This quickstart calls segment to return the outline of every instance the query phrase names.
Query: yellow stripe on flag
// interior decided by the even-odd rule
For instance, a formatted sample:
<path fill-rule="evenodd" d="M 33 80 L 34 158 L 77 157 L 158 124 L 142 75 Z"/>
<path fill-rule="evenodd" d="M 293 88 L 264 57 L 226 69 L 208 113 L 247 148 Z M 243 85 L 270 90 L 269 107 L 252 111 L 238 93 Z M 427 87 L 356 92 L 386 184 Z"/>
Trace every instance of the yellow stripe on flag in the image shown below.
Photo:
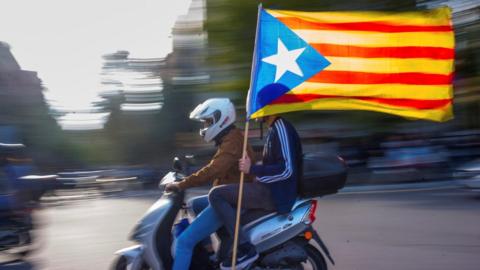
<path fill-rule="evenodd" d="M 368 11 L 338 12 L 304 12 L 281 10 L 273 10 L 267 9 L 266 11 L 275 17 L 297 17 L 306 20 L 318 22 L 333 23 L 365 22 L 385 22 L 400 25 L 407 25 L 431 26 L 450 25 L 451 11 L 449 7 L 444 7 L 425 11 L 399 12 L 394 13 L 392 12 Z"/>
<path fill-rule="evenodd" d="M 373 111 L 397 115 L 408 118 L 431 120 L 434 121 L 441 122 L 449 120 L 453 118 L 452 107 L 450 104 L 440 109 L 421 110 L 408 108 L 397 108 L 392 106 L 384 105 L 372 102 L 355 99 L 337 98 L 331 98 L 327 99 L 317 100 L 307 102 L 284 104 L 268 105 L 259 110 L 252 115 L 252 118 L 256 118 L 268 115 L 271 115 L 288 112 L 306 110 L 364 110 Z"/>
<path fill-rule="evenodd" d="M 442 74 L 447 75 L 452 72 L 453 64 L 453 60 L 437 60 L 429 59 L 407 58 L 409 59 L 401 58 L 364 58 L 342 57 L 325 57 L 332 64 L 324 70 L 335 71 L 351 71 L 362 72 L 385 73 L 394 73 L 413 72 L 435 74 Z"/>
<path fill-rule="evenodd" d="M 312 94 L 338 96 L 353 96 L 376 97 L 402 99 L 408 99 L 414 97 L 417 99 L 433 100 L 438 99 L 448 99 L 452 97 L 453 93 L 453 89 L 451 85 L 414 85 L 416 86 L 401 84 L 336 84 L 322 83 L 304 82 L 289 92 L 291 94 Z"/>
<path fill-rule="evenodd" d="M 454 35 L 450 32 L 416 32 L 394 33 L 385 33 L 366 31 L 339 31 L 317 30 L 294 30 L 294 32 L 307 42 L 310 43 L 323 43 L 354 46 L 375 47 L 394 47 L 417 46 L 452 48 L 454 47 Z"/>

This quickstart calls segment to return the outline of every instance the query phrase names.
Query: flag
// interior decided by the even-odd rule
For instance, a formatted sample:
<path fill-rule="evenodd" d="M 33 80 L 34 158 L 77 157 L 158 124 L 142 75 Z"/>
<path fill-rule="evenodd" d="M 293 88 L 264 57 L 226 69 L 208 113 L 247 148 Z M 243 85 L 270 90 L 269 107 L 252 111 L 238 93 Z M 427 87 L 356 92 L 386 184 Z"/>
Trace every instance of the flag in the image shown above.
<path fill-rule="evenodd" d="M 346 12 L 305 12 L 264 9 L 260 7 L 258 19 L 251 81 L 247 104 L 247 118 L 255 118 L 268 115 L 301 110 L 367 110 L 392 114 L 408 118 L 438 121 L 445 121 L 453 118 L 452 109 L 453 94 L 452 81 L 454 65 L 454 37 L 450 9 L 446 7 L 423 11 L 401 12 L 360 11 Z"/>

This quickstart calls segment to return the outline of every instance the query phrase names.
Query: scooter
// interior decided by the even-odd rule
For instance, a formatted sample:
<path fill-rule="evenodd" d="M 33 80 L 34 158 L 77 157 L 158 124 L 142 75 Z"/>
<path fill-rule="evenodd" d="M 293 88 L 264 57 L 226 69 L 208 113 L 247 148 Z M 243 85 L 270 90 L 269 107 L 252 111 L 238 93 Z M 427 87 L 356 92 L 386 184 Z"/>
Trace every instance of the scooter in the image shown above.
<path fill-rule="evenodd" d="M 0 187 L 3 187 L 0 191 L 0 254 L 5 255 L 19 257 L 24 257 L 35 249 L 33 242 L 32 231 L 34 227 L 32 212 L 38 208 L 41 196 L 47 191 L 54 188 L 56 177 L 55 175 L 32 175 L 20 176 L 23 174 L 30 171 L 33 166 L 29 163 L 17 162 L 13 164 L 8 160 L 17 158 L 16 154 L 21 153 L 26 150 L 24 144 L 10 144 L 0 143 Z"/>
<path fill-rule="evenodd" d="M 0 252 L 3 254 L 14 255 L 20 257 L 24 257 L 32 251 L 32 238 L 31 231 L 34 227 L 32 217 L 30 213 L 31 209 L 20 209 L 12 211 L 8 213 L 2 213 L 0 218 L 3 220 L 0 223 Z"/>
<path fill-rule="evenodd" d="M 315 213 L 317 205 L 317 201 L 313 199 L 298 199 L 289 214 L 283 215 L 272 213 L 259 217 L 254 215 L 246 218 L 242 217 L 242 223 L 251 243 L 255 245 L 260 256 L 248 269 L 260 270 L 265 269 L 304 269 L 327 270 L 326 256 L 331 264 L 335 264 L 328 249 L 312 225 L 315 220 Z M 166 193 L 150 207 L 135 227 L 129 239 L 138 244 L 115 252 L 116 258 L 111 266 L 113 270 L 132 270 L 149 269 L 158 270 L 171 269 L 173 264 L 172 249 L 173 238 L 172 230 L 176 217 L 184 202 L 185 195 L 183 191 Z M 200 264 L 202 269 L 219 269 L 218 264 L 208 260 L 208 256 L 197 245 L 192 258 L 192 269 L 197 269 Z M 175 170 L 166 174 L 160 182 L 160 187 L 175 181 L 180 181 L 184 176 L 182 172 L 182 166 L 179 159 L 175 157 L 173 166 Z M 311 242 L 316 242 L 319 248 L 315 247 Z M 343 184 L 346 180 L 342 178 Z M 219 247 L 217 251 L 223 248 Z"/>

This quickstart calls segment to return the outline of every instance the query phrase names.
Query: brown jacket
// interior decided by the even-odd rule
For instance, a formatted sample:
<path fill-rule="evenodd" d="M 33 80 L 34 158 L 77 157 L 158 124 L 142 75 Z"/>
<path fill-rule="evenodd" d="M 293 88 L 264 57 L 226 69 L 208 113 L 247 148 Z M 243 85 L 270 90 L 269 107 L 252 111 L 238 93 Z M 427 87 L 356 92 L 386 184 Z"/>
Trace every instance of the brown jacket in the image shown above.
<path fill-rule="evenodd" d="M 242 156 L 244 135 L 238 128 L 234 127 L 222 138 L 217 150 L 210 163 L 191 175 L 187 177 L 179 183 L 179 187 L 183 190 L 192 187 L 201 186 L 213 181 L 213 186 L 232 183 L 238 183 L 240 179 L 240 172 L 238 168 L 238 161 Z M 247 151 L 248 155 L 252 160 L 252 164 L 254 156 L 252 148 L 247 144 Z M 251 182 L 253 180 L 253 176 L 249 175 L 245 175 L 245 181 Z"/>

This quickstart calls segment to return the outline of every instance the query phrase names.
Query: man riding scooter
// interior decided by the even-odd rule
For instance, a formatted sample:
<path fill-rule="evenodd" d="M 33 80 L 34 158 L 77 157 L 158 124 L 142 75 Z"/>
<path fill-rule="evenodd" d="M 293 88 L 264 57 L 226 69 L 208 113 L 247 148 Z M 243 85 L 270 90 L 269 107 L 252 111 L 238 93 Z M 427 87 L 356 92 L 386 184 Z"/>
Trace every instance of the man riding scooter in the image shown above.
<path fill-rule="evenodd" d="M 284 205 L 290 209 L 288 214 L 260 211 L 247 211 L 242 217 L 242 224 L 248 240 L 259 254 L 258 259 L 253 262 L 252 269 L 264 270 L 273 269 L 310 269 L 327 270 L 325 258 L 334 263 L 326 246 L 312 225 L 315 220 L 315 212 L 317 201 L 312 198 L 334 193 L 345 184 L 346 176 L 344 162 L 339 158 L 323 167 L 324 161 L 310 156 L 307 160 L 309 175 L 299 182 L 298 190 L 301 197 L 297 198 L 293 206 Z M 192 256 L 192 247 L 218 228 L 222 223 L 211 206 L 207 207 L 179 237 L 172 241 L 172 228 L 176 235 L 178 227 L 174 224 L 185 198 L 185 191 L 180 190 L 173 192 L 164 192 L 158 200 L 151 205 L 135 226 L 129 237 L 135 244 L 117 251 L 115 259 L 112 264 L 112 268 L 116 270 L 124 270 L 128 269 L 137 270 L 144 269 L 167 270 L 176 264 L 177 269 L 197 269 L 212 270 L 221 268 L 217 264 L 212 262 L 204 248 L 198 244 Z M 176 157 L 173 164 L 173 171 L 167 172 L 159 184 L 164 187 L 170 183 L 178 183 L 185 179 L 184 169 Z M 232 246 L 221 239 L 215 251 L 217 258 L 226 257 L 224 251 Z M 334 174 L 330 173 L 325 174 L 326 168 L 339 163 Z M 234 163 L 234 168 L 238 168 L 238 159 Z M 312 240 L 317 243 L 318 247 L 313 245 Z M 189 262 L 184 262 L 185 257 Z M 185 248 L 181 249 L 182 244 Z"/>
<path fill-rule="evenodd" d="M 166 192 L 171 191 L 185 190 L 192 187 L 199 186 L 212 182 L 213 186 L 223 185 L 233 183 L 238 183 L 240 176 L 240 172 L 238 166 L 238 161 L 242 156 L 243 142 L 244 138 L 242 132 L 233 125 L 236 119 L 234 106 L 228 98 L 213 98 L 206 101 L 199 105 L 190 113 L 190 119 L 203 122 L 204 128 L 200 129 L 200 134 L 206 142 L 214 141 L 218 149 L 210 162 L 205 166 L 196 172 L 181 181 L 168 184 L 165 188 Z M 223 225 L 213 209 L 209 206 L 208 199 L 208 195 L 192 198 L 189 203 L 191 209 L 196 217 L 193 221 L 177 238 L 173 268 L 175 270 L 185 270 L 189 269 L 194 248 L 196 244 L 205 239 L 203 245 L 211 245 L 209 236 L 216 231 Z M 248 156 L 253 159 L 253 151 L 248 147 Z M 245 180 L 250 182 L 253 178 L 247 174 Z"/>

